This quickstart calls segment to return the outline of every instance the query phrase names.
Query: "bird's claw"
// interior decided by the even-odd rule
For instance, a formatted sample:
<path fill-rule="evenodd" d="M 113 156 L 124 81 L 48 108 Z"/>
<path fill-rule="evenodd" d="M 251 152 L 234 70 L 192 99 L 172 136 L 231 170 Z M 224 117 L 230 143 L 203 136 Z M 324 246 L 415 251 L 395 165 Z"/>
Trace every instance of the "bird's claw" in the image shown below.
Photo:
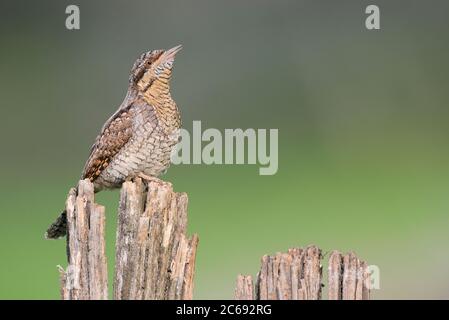
<path fill-rule="evenodd" d="M 152 176 L 147 175 L 143 173 L 139 173 L 138 176 L 139 177 L 148 182 L 157 182 L 159 183 L 164 182 L 160 179 Z"/>

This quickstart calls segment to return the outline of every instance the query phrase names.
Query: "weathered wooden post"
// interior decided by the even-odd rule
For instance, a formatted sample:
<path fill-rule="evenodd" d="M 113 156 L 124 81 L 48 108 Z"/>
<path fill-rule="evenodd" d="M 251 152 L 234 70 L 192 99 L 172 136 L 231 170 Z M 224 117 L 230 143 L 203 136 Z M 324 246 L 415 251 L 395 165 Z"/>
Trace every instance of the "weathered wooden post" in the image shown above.
<path fill-rule="evenodd" d="M 287 253 L 277 253 L 272 256 L 266 255 L 262 257 L 261 268 L 256 277 L 256 283 L 254 284 L 251 276 L 238 275 L 235 292 L 235 299 L 240 300 L 318 300 L 322 298 L 322 259 L 321 250 L 315 246 L 310 246 L 304 249 L 300 248 L 289 249 Z M 358 259 L 354 253 L 343 255 L 337 251 L 333 251 L 329 257 L 328 268 L 328 299 L 333 300 L 369 300 L 369 278 L 368 267 L 366 263 Z"/>
<path fill-rule="evenodd" d="M 329 257 L 328 268 L 328 290 L 329 300 L 369 300 L 370 296 L 369 283 L 370 285 L 369 278 L 370 276 L 367 263 L 361 260 L 352 252 L 344 255 L 339 252 L 334 250 Z"/>
<path fill-rule="evenodd" d="M 78 192 L 74 187 L 70 191 L 66 202 L 67 228 L 67 246 L 68 266 L 65 271 L 60 266 L 61 290 L 61 297 L 65 300 L 102 300 L 107 299 L 108 295 L 107 270 L 107 261 L 105 253 L 105 212 L 104 207 L 99 205 L 94 202 L 94 189 L 92 184 L 87 180 L 79 181 Z"/>
<path fill-rule="evenodd" d="M 125 182 L 121 188 L 116 241 L 116 262 L 114 276 L 114 299 L 132 299 L 136 300 L 151 299 L 192 299 L 193 291 L 196 251 L 198 243 L 198 235 L 187 238 L 187 208 L 188 198 L 186 194 L 174 192 L 171 184 L 157 179 L 147 182 L 139 178 L 132 182 Z M 67 300 L 78 300 L 85 299 L 96 300 L 108 298 L 107 258 L 105 252 L 105 208 L 95 203 L 93 184 L 87 180 L 79 181 L 78 189 L 70 189 L 66 204 L 67 228 L 67 246 L 68 266 L 65 270 L 60 266 L 61 288 L 61 298 Z M 257 274 L 255 285 L 251 276 L 238 275 L 234 299 L 245 300 L 321 300 L 323 287 L 322 266 L 323 258 L 321 249 L 313 245 L 305 248 L 293 248 L 284 253 L 263 256 L 260 270 Z M 344 255 L 337 251 L 332 251 L 328 260 L 328 279 L 326 288 L 329 300 L 365 300 L 370 298 L 368 265 L 352 252 Z"/>
<path fill-rule="evenodd" d="M 116 262 L 114 288 L 114 299 L 193 299 L 193 284 L 196 250 L 198 243 L 198 237 L 195 233 L 189 240 L 186 235 L 187 221 L 187 205 L 188 199 L 186 193 L 174 193 L 170 182 L 152 181 L 146 185 L 138 178 L 135 182 L 125 182 L 122 187 L 120 201 L 116 247 Z"/>
<path fill-rule="evenodd" d="M 187 219 L 187 205 L 188 199 L 186 193 L 175 193 L 170 183 L 155 179 L 147 183 L 137 178 L 134 182 L 125 182 L 122 187 L 120 198 L 116 245 L 116 259 L 114 283 L 114 299 L 192 299 L 196 250 L 198 243 L 198 236 L 194 235 L 190 239 L 186 237 Z M 71 188 L 66 204 L 68 233 L 67 244 L 68 266 L 65 271 L 60 267 L 62 299 L 72 300 L 85 299 L 107 299 L 108 288 L 107 277 L 107 261 L 105 253 L 105 209 L 94 202 L 94 187 L 87 179 L 79 182 L 78 190 Z"/>

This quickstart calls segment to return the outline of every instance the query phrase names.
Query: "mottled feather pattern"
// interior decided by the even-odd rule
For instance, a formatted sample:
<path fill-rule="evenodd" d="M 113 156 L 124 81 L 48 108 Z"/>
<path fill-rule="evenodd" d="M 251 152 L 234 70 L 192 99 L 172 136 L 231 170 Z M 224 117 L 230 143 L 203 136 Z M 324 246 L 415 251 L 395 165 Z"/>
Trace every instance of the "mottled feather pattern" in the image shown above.
<path fill-rule="evenodd" d="M 148 176 L 157 177 L 166 171 L 170 164 L 170 155 L 178 140 L 179 129 L 181 125 L 181 118 L 176 104 L 170 96 L 170 80 L 175 56 L 181 49 L 180 45 L 167 50 L 152 50 L 141 55 L 134 63 L 130 73 L 128 90 L 125 99 L 119 108 L 106 122 L 92 147 L 91 151 L 82 173 L 82 179 L 88 179 L 93 182 L 96 192 L 106 188 L 119 188 L 124 181 L 142 174 Z M 66 234 L 65 216 L 63 212 L 60 217 L 49 229 L 47 234 L 47 238 L 57 238 Z"/>
<path fill-rule="evenodd" d="M 91 149 L 91 153 L 86 163 L 82 176 L 83 179 L 88 179 L 93 182 L 109 164 L 111 160 L 129 140 L 132 135 L 132 124 L 133 112 L 132 104 L 126 108 L 121 110 L 108 120 L 102 130 Z"/>
<path fill-rule="evenodd" d="M 175 105 L 169 108 L 158 108 L 149 104 L 143 96 L 138 95 L 136 99 L 127 107 L 117 112 L 106 124 L 93 147 L 82 178 L 88 178 L 93 182 L 97 191 L 106 188 L 117 188 L 128 178 L 136 176 L 140 173 L 157 177 L 169 167 L 171 151 L 178 141 L 177 130 L 180 125 L 179 114 L 172 109 Z"/>

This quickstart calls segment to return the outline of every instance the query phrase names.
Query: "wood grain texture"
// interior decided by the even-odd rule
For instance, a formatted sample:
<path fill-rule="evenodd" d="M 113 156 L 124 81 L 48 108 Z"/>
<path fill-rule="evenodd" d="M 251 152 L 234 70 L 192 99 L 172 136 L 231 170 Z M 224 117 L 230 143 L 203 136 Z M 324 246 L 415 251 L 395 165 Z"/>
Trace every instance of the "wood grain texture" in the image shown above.
<path fill-rule="evenodd" d="M 337 251 L 333 251 L 329 259 L 329 266 L 328 270 L 329 276 L 329 299 L 334 300 L 369 300 L 370 296 L 369 283 L 369 272 L 367 263 L 361 260 L 352 252 L 344 255 Z"/>
<path fill-rule="evenodd" d="M 328 300 L 342 300 L 342 274 L 343 276 L 342 256 L 339 251 L 334 250 L 330 253 L 328 268 Z"/>
<path fill-rule="evenodd" d="M 61 291 L 61 297 L 65 300 L 103 300 L 108 298 L 107 261 L 105 253 L 105 212 L 104 207 L 94 203 L 94 185 L 88 180 L 83 180 L 79 182 L 78 191 L 74 188 L 70 190 L 66 204 L 68 232 L 67 239 L 68 266 L 66 270 L 60 267 Z"/>
<path fill-rule="evenodd" d="M 193 299 L 193 285 L 196 250 L 198 243 L 198 235 L 193 235 L 190 239 L 186 237 L 187 219 L 187 207 L 188 199 L 186 193 L 175 193 L 170 183 L 159 180 L 151 181 L 146 186 L 140 178 L 133 182 L 125 182 L 122 186 L 118 219 L 114 295 L 114 299 L 135 299 L 139 300 L 154 299 Z"/>
<path fill-rule="evenodd" d="M 342 300 L 362 300 L 364 287 L 363 282 L 364 267 L 361 260 L 352 252 L 351 252 L 343 256 L 343 266 L 342 295 Z"/>
<path fill-rule="evenodd" d="M 321 257 L 321 250 L 315 246 L 310 246 L 304 249 L 299 248 L 289 249 L 287 253 L 277 253 L 272 256 L 266 255 L 262 257 L 261 268 L 257 276 L 255 291 L 256 291 L 256 299 L 263 300 L 318 300 L 321 296 L 321 267 L 320 263 Z"/>
<path fill-rule="evenodd" d="M 119 209 L 116 245 L 116 260 L 114 284 L 114 299 L 193 299 L 193 294 L 196 251 L 198 244 L 198 236 L 194 235 L 190 238 L 186 237 L 188 199 L 186 193 L 175 193 L 170 183 L 156 179 L 146 183 L 139 178 L 132 182 L 125 182 L 122 188 Z M 78 189 L 70 189 L 66 204 L 68 233 L 67 244 L 68 266 L 66 270 L 60 267 L 61 297 L 65 300 L 99 300 L 108 298 L 107 263 L 105 252 L 105 209 L 94 202 L 94 185 L 87 179 L 79 182 Z"/>
<path fill-rule="evenodd" d="M 234 300 L 254 300 L 254 296 L 253 281 L 251 276 L 247 275 L 238 275 L 234 298 L 236 299 Z"/>
<path fill-rule="evenodd" d="M 318 300 L 322 298 L 322 258 L 321 250 L 312 244 L 304 249 L 300 248 L 289 249 L 286 253 L 277 253 L 273 255 L 264 255 L 261 260 L 261 267 L 254 286 L 255 296 L 252 295 L 253 287 L 251 276 L 238 275 L 235 293 L 235 299 L 242 300 Z M 332 251 L 328 260 L 328 280 L 327 287 L 329 300 L 366 300 L 370 299 L 368 264 L 360 260 L 353 252 L 343 255 L 338 251 Z"/>

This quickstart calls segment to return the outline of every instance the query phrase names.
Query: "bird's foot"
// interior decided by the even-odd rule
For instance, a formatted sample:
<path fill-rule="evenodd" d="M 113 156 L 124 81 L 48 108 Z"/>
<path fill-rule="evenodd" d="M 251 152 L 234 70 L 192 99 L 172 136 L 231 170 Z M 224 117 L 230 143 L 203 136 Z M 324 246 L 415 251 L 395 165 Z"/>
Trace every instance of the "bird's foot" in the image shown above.
<path fill-rule="evenodd" d="M 164 183 L 164 181 L 156 177 L 150 176 L 143 173 L 139 173 L 138 176 L 139 177 L 148 182 L 151 182 Z"/>

